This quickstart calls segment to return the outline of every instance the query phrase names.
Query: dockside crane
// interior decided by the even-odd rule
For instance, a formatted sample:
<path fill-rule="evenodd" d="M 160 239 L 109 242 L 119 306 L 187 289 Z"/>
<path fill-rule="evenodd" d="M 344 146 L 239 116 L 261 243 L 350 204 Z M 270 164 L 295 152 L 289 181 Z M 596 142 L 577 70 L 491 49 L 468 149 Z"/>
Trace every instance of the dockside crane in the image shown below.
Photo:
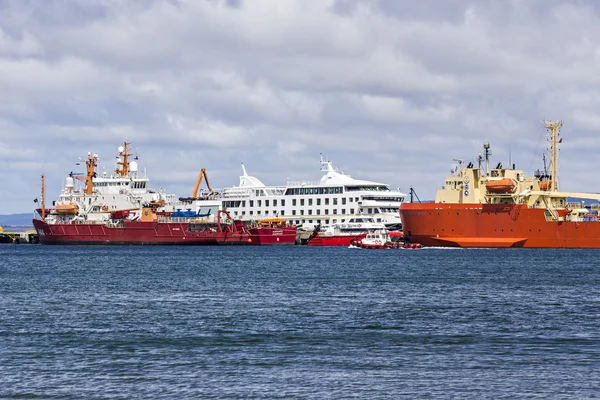
<path fill-rule="evenodd" d="M 200 186 L 203 179 L 203 177 L 206 183 L 208 191 L 209 189 L 209 194 L 210 194 L 214 193 L 209 183 L 207 173 L 205 168 L 202 168 L 199 174 L 192 194 L 192 198 L 196 199 L 197 197 Z"/>

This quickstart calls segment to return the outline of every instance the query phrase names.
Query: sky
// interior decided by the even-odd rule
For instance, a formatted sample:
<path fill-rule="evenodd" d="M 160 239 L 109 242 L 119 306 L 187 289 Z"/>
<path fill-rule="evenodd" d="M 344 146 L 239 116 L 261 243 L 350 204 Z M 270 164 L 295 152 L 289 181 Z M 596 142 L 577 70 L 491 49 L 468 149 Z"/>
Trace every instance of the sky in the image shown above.
<path fill-rule="evenodd" d="M 155 187 L 183 196 L 190 196 L 200 169 L 206 168 L 213 189 L 237 185 L 243 162 L 248 172 L 269 185 L 284 185 L 288 181 L 320 179 L 320 154 L 352 177 L 386 183 L 407 193 L 412 186 L 421 199 L 431 199 L 458 159 L 475 162 L 484 142 L 491 143 L 492 164 L 512 162 L 529 174 L 542 167 L 542 155 L 547 149 L 543 120 L 563 120 L 562 143 L 558 165 L 560 189 L 570 191 L 600 192 L 596 163 L 600 146 L 600 6 L 588 1 L 526 0 L 422 0 L 95 0 L 0 0 L 0 214 L 31 212 L 40 193 L 40 174 L 46 175 L 46 199 L 57 199 L 67 173 L 84 170 L 74 164 L 89 151 L 100 154 L 100 172 L 114 170 L 117 147 L 127 139 Z"/>

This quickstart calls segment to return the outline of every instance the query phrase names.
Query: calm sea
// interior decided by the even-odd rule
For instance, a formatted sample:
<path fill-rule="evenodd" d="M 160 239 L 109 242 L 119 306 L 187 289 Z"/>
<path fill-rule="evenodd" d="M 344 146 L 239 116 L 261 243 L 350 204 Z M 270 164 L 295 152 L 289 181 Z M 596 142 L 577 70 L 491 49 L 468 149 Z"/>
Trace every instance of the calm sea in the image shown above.
<path fill-rule="evenodd" d="M 307 399 L 472 398 L 476 399 L 559 398 L 597 398 L 600 394 L 600 251 L 566 250 L 480 250 L 438 249 L 374 251 L 342 248 L 190 247 L 59 247 L 32 245 L 1 245 L 0 250 L 0 398 L 146 398 Z"/>

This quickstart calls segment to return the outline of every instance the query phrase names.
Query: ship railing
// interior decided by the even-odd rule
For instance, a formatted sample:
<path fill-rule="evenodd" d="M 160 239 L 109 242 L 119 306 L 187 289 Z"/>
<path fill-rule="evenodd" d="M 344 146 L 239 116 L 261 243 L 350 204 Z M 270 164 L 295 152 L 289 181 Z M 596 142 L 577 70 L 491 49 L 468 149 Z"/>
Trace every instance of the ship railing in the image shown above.
<path fill-rule="evenodd" d="M 287 186 L 321 186 L 321 182 L 319 181 L 287 181 Z"/>
<path fill-rule="evenodd" d="M 158 216 L 157 220 L 162 223 L 166 222 L 185 223 L 207 223 L 211 222 L 206 218 L 196 217 L 176 217 Z"/>
<path fill-rule="evenodd" d="M 222 192 L 220 195 L 221 198 L 230 198 L 242 196 L 248 197 L 256 190 L 254 189 L 228 189 L 227 192 Z"/>

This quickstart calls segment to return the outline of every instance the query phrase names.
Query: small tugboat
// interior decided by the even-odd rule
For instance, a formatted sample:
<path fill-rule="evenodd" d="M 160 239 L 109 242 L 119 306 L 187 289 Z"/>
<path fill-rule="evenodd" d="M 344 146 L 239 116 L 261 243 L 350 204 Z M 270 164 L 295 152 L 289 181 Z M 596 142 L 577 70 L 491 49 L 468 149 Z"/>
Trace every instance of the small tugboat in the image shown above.
<path fill-rule="evenodd" d="M 366 237 L 369 232 L 380 230 L 385 230 L 385 224 L 375 222 L 373 217 L 358 215 L 347 219 L 343 219 L 338 223 L 323 227 L 317 226 L 308 241 L 308 246 L 349 246 L 352 241 L 359 241 Z"/>
<path fill-rule="evenodd" d="M 350 247 L 366 249 L 415 249 L 422 248 L 422 245 L 417 243 L 412 243 L 397 241 L 392 241 L 390 234 L 387 230 L 383 229 L 367 233 L 365 237 L 359 240 L 351 240 Z"/>

